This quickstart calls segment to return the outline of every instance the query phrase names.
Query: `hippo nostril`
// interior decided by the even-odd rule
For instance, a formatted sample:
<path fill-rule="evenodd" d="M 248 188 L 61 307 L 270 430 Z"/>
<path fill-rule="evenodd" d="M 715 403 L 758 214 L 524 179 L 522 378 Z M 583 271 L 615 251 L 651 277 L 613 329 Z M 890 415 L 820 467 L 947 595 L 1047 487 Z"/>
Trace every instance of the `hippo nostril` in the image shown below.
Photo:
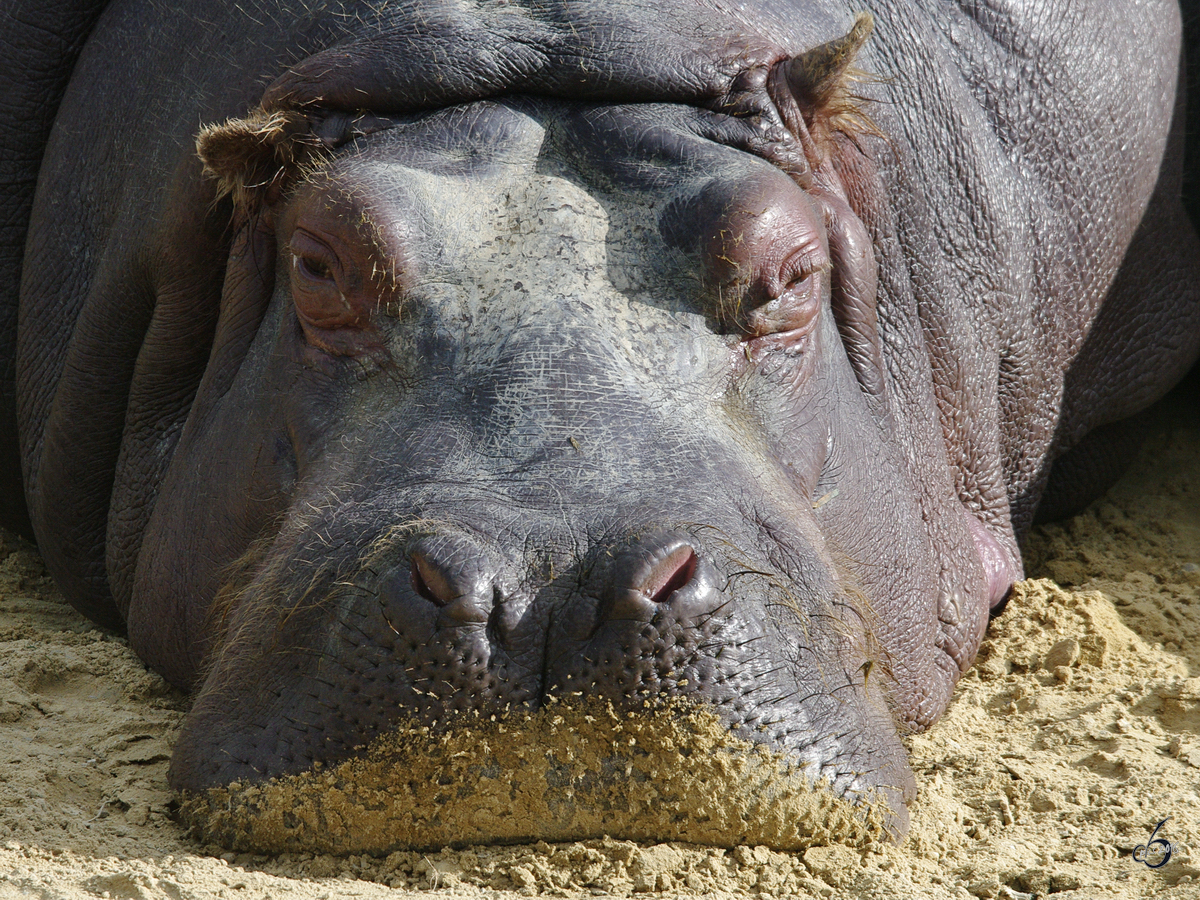
<path fill-rule="evenodd" d="M 719 592 L 713 583 L 711 566 L 702 558 L 689 537 L 678 532 L 670 531 L 643 536 L 615 555 L 611 564 L 599 572 L 607 583 L 596 595 L 604 598 L 596 610 L 595 628 L 607 621 L 651 622 L 666 607 L 674 617 L 706 614 L 719 600 Z"/>
<path fill-rule="evenodd" d="M 454 591 L 448 580 L 418 552 L 413 552 L 411 556 L 412 563 L 411 572 L 411 579 L 414 590 L 421 596 L 440 606 L 445 606 L 452 602 L 458 596 Z"/>
<path fill-rule="evenodd" d="M 421 536 L 408 546 L 409 565 L 407 574 L 413 593 L 438 607 L 437 620 L 441 627 L 474 626 L 487 624 L 495 606 L 503 603 L 503 588 L 500 577 L 500 566 L 490 551 L 473 538 L 456 532 Z"/>
<path fill-rule="evenodd" d="M 672 594 L 686 586 L 695 575 L 697 564 L 696 553 L 691 546 L 685 544 L 672 550 L 647 573 L 642 584 L 635 586 L 655 603 L 661 603 L 667 600 Z"/>

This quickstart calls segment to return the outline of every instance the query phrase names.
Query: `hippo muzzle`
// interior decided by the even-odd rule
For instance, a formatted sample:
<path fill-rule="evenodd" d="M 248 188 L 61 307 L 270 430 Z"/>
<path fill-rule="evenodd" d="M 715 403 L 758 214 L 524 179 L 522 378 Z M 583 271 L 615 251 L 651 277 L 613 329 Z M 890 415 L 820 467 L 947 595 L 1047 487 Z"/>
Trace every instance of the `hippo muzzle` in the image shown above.
<path fill-rule="evenodd" d="M 834 830 L 901 833 L 914 784 L 898 734 L 936 716 L 984 628 L 987 586 L 964 510 L 954 505 L 950 545 L 966 563 L 947 592 L 945 553 L 931 548 L 920 507 L 867 395 L 848 351 L 833 310 L 836 292 L 873 290 L 873 271 L 845 202 L 710 134 L 733 126 L 722 116 L 679 106 L 595 107 L 515 98 L 396 119 L 313 163 L 245 220 L 225 277 L 228 309 L 266 307 L 253 330 L 242 315 L 223 315 L 213 354 L 238 346 L 240 367 L 203 383 L 147 533 L 153 564 L 140 566 L 138 596 L 176 595 L 207 579 L 217 600 L 203 617 L 179 624 L 192 660 L 170 658 L 159 626 L 130 610 L 131 640 L 160 669 L 196 666 L 198 697 L 175 751 L 170 779 L 203 831 L 240 847 L 386 851 L 399 846 L 602 835 L 802 846 Z M 495 806 L 521 794 L 510 816 Z M 924 614 L 941 602 L 944 622 Z M 890 543 L 887 563 L 871 548 Z M 229 561 L 211 574 L 212 553 Z"/>

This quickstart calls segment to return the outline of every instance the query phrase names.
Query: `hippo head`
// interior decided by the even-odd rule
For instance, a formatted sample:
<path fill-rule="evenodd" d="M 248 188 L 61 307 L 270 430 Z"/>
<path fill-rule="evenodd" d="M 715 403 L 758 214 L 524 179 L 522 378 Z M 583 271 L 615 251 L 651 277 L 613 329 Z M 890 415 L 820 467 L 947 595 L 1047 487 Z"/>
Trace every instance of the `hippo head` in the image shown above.
<path fill-rule="evenodd" d="M 977 647 L 995 591 L 984 532 L 949 487 L 931 489 L 899 434 L 887 347 L 879 332 L 872 239 L 839 173 L 867 160 L 854 142 L 825 133 L 800 106 L 789 112 L 797 126 L 764 143 L 758 123 L 678 104 L 608 105 L 512 96 L 417 114 L 341 121 L 339 139 L 296 154 L 269 179 L 210 134 L 206 159 L 244 187 L 214 349 L 142 545 L 130 628 L 138 653 L 198 695 L 172 760 L 171 779 L 211 834 L 247 846 L 376 850 L 450 842 L 611 835 L 802 846 L 844 810 L 891 833 L 903 832 L 914 787 L 899 735 L 936 719 Z M 764 809 L 803 789 L 831 799 L 806 821 L 732 824 L 682 809 L 699 796 L 720 796 L 737 769 L 744 809 Z M 305 817 L 312 795 L 357 793 L 360 812 L 395 804 L 427 830 L 353 825 L 344 810 Z M 470 813 L 470 796 L 516 798 L 518 782 L 543 805 L 536 821 L 500 810 Z M 681 801 L 680 771 L 699 780 Z M 944 472 L 945 446 L 927 448 Z"/>

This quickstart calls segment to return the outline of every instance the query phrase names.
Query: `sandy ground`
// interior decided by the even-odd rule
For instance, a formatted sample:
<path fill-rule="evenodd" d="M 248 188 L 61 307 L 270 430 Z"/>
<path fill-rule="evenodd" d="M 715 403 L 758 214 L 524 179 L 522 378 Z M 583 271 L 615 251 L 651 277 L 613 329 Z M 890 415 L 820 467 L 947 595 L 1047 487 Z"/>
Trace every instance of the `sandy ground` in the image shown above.
<path fill-rule="evenodd" d="M 1005 614 L 994 622 L 975 669 L 963 680 L 950 712 L 930 733 L 908 739 L 921 791 L 904 845 L 860 850 L 836 844 L 787 855 L 758 847 L 719 849 L 673 844 L 650 846 L 612 840 L 344 858 L 292 854 L 273 858 L 230 854 L 192 842 L 173 818 L 175 807 L 166 787 L 167 759 L 187 701 L 141 665 L 121 639 L 93 627 L 64 606 L 31 547 L 6 534 L 0 540 L 0 898 L 270 898 L 409 897 L 626 896 L 636 893 L 716 897 L 993 898 L 1200 898 L 1200 417 L 1193 415 L 1150 439 L 1137 466 L 1107 497 L 1073 520 L 1039 530 L 1027 551 L 1031 575 Z M 1167 818 L 1158 836 L 1171 842 L 1172 857 L 1156 870 L 1139 861 L 1156 824 Z M 1161 861 L 1162 844 L 1151 847 L 1148 862 Z"/>

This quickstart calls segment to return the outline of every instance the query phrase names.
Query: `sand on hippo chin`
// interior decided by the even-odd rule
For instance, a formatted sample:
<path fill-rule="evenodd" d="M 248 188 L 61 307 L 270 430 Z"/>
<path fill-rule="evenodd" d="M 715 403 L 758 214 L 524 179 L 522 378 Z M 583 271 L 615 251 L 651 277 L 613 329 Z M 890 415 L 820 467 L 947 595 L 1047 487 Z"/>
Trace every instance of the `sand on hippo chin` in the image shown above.
<path fill-rule="evenodd" d="M 515 710 L 498 717 L 466 717 L 453 728 L 434 730 L 416 723 L 404 724 L 373 742 L 360 756 L 337 765 L 252 785 L 234 784 L 182 799 L 181 816 L 203 838 L 234 849 L 274 853 L 293 851 L 382 855 L 394 850 L 542 840 L 560 842 L 609 836 L 729 847 L 744 844 L 794 850 L 835 841 L 860 848 L 886 836 L 878 806 L 862 803 L 856 808 L 813 780 L 794 759 L 732 735 L 713 712 L 680 700 L 646 701 L 643 709 L 617 711 L 607 702 L 570 698 L 534 712 Z"/>
<path fill-rule="evenodd" d="M 208 846 L 189 837 L 166 786 L 166 763 L 188 701 L 144 668 L 121 639 L 91 626 L 62 603 L 31 547 L 8 535 L 0 538 L 0 898 L 310 898 L 678 896 L 840 898 L 979 898 L 1075 900 L 1200 897 L 1200 434 L 1194 417 L 1151 439 L 1136 468 L 1108 496 L 1071 521 L 1040 529 L 1027 549 L 1030 574 L 1005 614 L 993 622 L 976 666 L 962 681 L 950 711 L 930 732 L 906 738 L 919 786 L 909 837 L 900 847 L 830 840 L 797 852 L 608 839 L 340 857 L 303 852 L 257 855 Z M 1163 818 L 1159 835 L 1172 843 L 1171 859 L 1156 870 L 1135 859 Z"/>

